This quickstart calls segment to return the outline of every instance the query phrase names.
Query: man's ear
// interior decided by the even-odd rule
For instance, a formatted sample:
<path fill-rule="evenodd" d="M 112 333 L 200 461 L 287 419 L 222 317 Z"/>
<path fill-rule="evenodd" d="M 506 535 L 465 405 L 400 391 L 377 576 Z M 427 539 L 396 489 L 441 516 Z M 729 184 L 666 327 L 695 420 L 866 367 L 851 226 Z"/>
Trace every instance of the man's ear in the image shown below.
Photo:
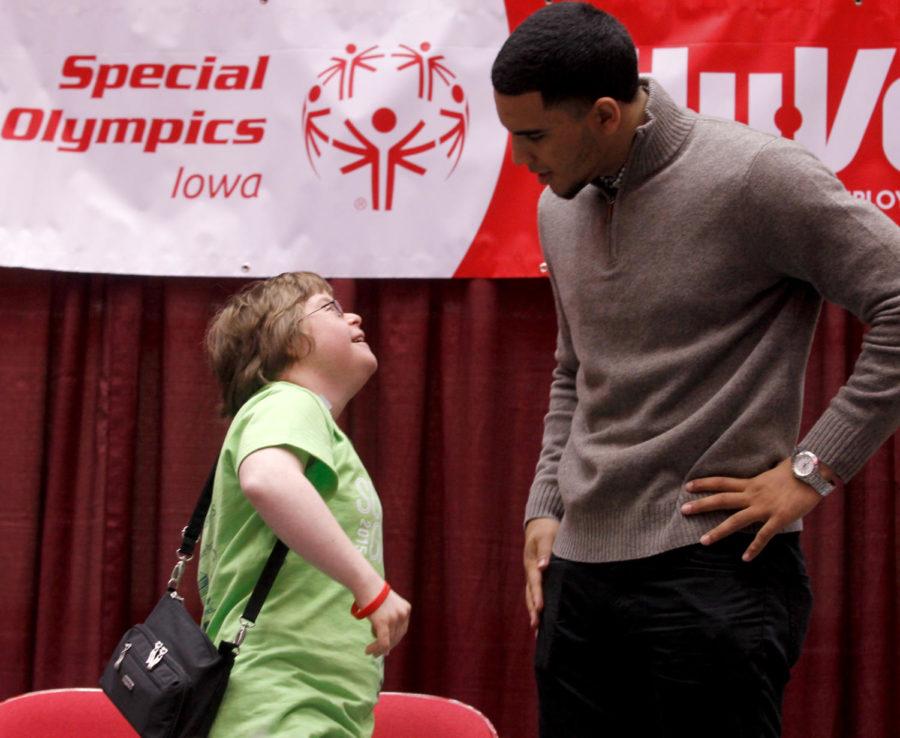
<path fill-rule="evenodd" d="M 622 117 L 622 110 L 618 101 L 610 97 L 601 97 L 594 101 L 589 114 L 589 119 L 592 126 L 600 133 L 607 135 L 611 134 L 617 131 L 621 123 Z"/>

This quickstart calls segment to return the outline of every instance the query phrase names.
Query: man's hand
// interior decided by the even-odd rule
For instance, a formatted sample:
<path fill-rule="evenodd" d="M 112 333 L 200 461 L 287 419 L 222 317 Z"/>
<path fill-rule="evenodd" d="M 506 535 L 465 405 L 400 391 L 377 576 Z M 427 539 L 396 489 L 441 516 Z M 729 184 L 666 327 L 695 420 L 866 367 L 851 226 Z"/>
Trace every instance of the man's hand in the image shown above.
<path fill-rule="evenodd" d="M 693 480 L 686 485 L 687 491 L 693 493 L 716 493 L 697 501 L 684 504 L 681 509 L 683 514 L 692 515 L 719 510 L 739 510 L 719 525 L 702 536 L 699 542 L 705 545 L 711 544 L 754 523 L 764 523 L 743 555 L 743 561 L 750 561 L 758 555 L 775 534 L 790 524 L 806 515 L 818 505 L 822 498 L 813 488 L 795 478 L 791 470 L 791 459 L 785 459 L 774 468 L 750 479 L 722 477 L 710 477 Z M 820 470 L 826 478 L 832 479 L 834 475 L 825 465 L 820 465 Z"/>
<path fill-rule="evenodd" d="M 528 522 L 525 529 L 524 564 L 526 579 L 526 604 L 529 614 L 530 624 L 533 630 L 538 627 L 540 613 L 543 608 L 542 583 L 542 573 L 549 563 L 553 543 L 560 524 L 558 520 L 551 518 L 535 518 Z"/>

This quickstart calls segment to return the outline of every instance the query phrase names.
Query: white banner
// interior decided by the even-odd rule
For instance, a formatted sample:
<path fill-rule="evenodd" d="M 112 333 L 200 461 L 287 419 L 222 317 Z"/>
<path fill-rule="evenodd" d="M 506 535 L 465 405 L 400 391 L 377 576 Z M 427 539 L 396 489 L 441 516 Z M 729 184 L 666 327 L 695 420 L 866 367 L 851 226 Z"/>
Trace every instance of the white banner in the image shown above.
<path fill-rule="evenodd" d="M 7 2 L 0 6 L 0 265 L 47 269 L 162 275 L 263 276 L 300 268 L 335 277 L 452 277 L 480 227 L 497 182 L 508 137 L 496 119 L 489 76 L 490 63 L 509 32 L 503 0 L 397 0 L 389 4 L 369 2 L 191 0 L 187 2 L 57 0 L 43 3 Z"/>

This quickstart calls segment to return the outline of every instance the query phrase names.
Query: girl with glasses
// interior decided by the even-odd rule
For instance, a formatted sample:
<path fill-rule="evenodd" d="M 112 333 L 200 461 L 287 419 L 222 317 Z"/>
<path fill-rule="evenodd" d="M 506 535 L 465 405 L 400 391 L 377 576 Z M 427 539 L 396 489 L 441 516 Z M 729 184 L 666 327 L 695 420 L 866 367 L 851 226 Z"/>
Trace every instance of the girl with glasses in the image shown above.
<path fill-rule="evenodd" d="M 235 631 L 252 589 L 277 537 L 291 549 L 255 624 L 241 648 L 211 736 L 319 736 L 355 738 L 372 735 L 372 713 L 383 677 L 383 658 L 406 633 L 411 606 L 386 583 L 383 570 L 381 505 L 370 478 L 346 435 L 334 421 L 376 370 L 377 361 L 365 340 L 360 316 L 342 310 L 328 283 L 315 274 L 299 271 L 252 284 L 231 298 L 214 318 L 207 333 L 207 350 L 221 387 L 225 414 L 233 418 L 221 451 L 211 506 L 203 532 L 199 572 L 204 627 L 214 643 Z"/>

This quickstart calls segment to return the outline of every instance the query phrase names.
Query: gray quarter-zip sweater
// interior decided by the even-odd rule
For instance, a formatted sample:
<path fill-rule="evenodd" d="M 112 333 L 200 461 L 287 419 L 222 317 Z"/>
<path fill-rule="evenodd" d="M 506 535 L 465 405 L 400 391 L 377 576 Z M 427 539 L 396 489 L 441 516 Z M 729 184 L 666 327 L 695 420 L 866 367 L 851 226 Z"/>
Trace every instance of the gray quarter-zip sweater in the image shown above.
<path fill-rule="evenodd" d="M 545 190 L 539 204 L 539 232 L 555 295 L 559 329 L 554 373 L 542 449 L 525 516 L 562 519 L 553 552 L 570 560 L 597 562 L 640 558 L 692 543 L 730 513 L 686 517 L 680 512 L 686 480 L 716 475 L 752 478 L 790 455 L 799 430 L 805 368 L 823 297 L 848 309 L 870 326 L 853 374 L 802 442 L 847 481 L 897 426 L 900 415 L 900 229 L 877 209 L 853 197 L 816 158 L 795 143 L 678 107 L 654 80 L 641 80 L 648 90 L 647 122 L 638 129 L 613 208 L 599 188 L 590 185 L 570 201 Z"/>

